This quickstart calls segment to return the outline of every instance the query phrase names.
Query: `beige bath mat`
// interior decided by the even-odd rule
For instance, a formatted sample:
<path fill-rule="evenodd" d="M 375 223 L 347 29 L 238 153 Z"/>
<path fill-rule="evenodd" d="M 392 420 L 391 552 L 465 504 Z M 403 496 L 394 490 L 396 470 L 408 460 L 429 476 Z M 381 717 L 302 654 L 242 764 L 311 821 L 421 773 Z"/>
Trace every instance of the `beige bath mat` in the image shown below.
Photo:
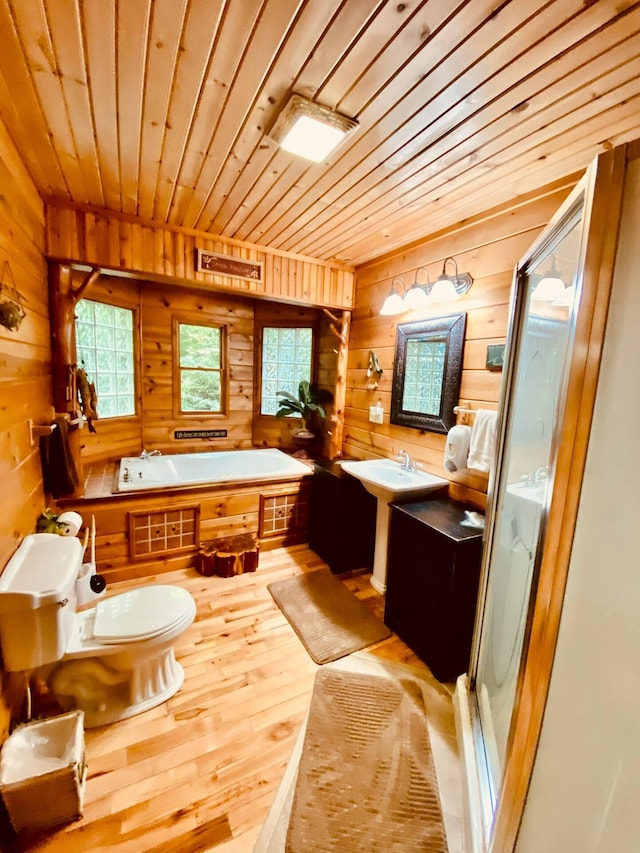
<path fill-rule="evenodd" d="M 428 732 L 422 690 L 412 678 L 398 679 L 328 668 L 317 673 L 301 755 L 286 843 L 286 853 L 362 853 L 447 853 L 448 849 Z"/>
<path fill-rule="evenodd" d="M 379 620 L 329 571 L 321 570 L 268 584 L 269 591 L 314 661 L 319 664 L 324 664 L 369 646 L 390 636 L 391 631 Z"/>

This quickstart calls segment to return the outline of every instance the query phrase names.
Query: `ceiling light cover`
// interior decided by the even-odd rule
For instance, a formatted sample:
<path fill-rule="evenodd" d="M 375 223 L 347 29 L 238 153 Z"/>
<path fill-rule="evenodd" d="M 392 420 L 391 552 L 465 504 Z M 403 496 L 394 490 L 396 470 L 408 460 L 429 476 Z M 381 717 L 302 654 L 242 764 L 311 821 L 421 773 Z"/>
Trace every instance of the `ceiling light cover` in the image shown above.
<path fill-rule="evenodd" d="M 426 292 L 425 287 L 417 283 L 409 288 L 405 295 L 404 302 L 407 309 L 414 310 L 422 310 L 428 308 L 431 302 L 430 295 Z"/>
<path fill-rule="evenodd" d="M 531 295 L 531 299 L 536 301 L 553 302 L 560 298 L 564 294 L 565 286 L 563 280 L 555 276 L 546 276 L 537 283 Z"/>
<path fill-rule="evenodd" d="M 321 162 L 358 126 L 356 121 L 332 110 L 330 108 L 294 94 L 279 115 L 268 135 L 284 150 L 314 162 Z"/>
<path fill-rule="evenodd" d="M 452 301 L 459 298 L 458 294 L 452 281 L 447 278 L 440 278 L 433 284 L 430 295 L 433 303 L 440 303 Z"/>

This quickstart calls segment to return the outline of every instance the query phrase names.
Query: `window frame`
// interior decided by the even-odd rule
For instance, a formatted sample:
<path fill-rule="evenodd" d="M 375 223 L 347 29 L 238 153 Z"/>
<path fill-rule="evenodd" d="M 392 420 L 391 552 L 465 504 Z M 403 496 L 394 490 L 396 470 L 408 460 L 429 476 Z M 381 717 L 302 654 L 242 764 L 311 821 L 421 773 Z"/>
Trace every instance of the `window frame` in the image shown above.
<path fill-rule="evenodd" d="M 200 315 L 194 316 L 175 314 L 172 317 L 172 372 L 173 414 L 175 419 L 190 418 L 222 418 L 228 416 L 229 385 L 227 344 L 228 340 L 228 330 L 225 324 L 214 321 L 207 321 Z M 220 411 L 207 410 L 193 411 L 183 411 L 181 405 L 181 372 L 184 368 L 180 364 L 180 344 L 179 329 L 181 325 L 195 326 L 218 329 L 220 333 L 220 368 L 200 368 L 208 372 L 220 372 Z"/>
<path fill-rule="evenodd" d="M 97 400 L 99 421 L 103 422 L 126 421 L 140 418 L 141 408 L 141 378 L 140 355 L 141 347 L 140 316 L 138 304 L 115 298 L 103 298 L 102 294 L 94 296 L 83 297 L 78 301 L 88 301 L 130 311 L 132 315 L 132 340 L 133 374 L 134 388 L 133 392 L 134 404 L 134 413 L 124 415 L 100 415 L 100 395 Z M 77 368 L 81 368 L 77 335 L 77 317 L 76 308 L 74 307 L 73 343 Z M 97 381 L 97 376 L 93 376 L 87 371 L 88 381 Z"/>
<path fill-rule="evenodd" d="M 316 352 L 318 340 L 317 324 L 314 319 L 296 321 L 284 319 L 266 319 L 260 321 L 258 332 L 258 345 L 256 357 L 257 378 L 255 396 L 256 400 L 255 411 L 258 417 L 272 420 L 276 418 L 275 414 L 262 413 L 263 352 L 264 332 L 265 328 L 289 328 L 293 329 L 306 328 L 311 329 L 311 350 L 310 381 L 311 385 L 315 382 L 316 364 Z M 287 418 L 292 416 L 285 416 Z"/>

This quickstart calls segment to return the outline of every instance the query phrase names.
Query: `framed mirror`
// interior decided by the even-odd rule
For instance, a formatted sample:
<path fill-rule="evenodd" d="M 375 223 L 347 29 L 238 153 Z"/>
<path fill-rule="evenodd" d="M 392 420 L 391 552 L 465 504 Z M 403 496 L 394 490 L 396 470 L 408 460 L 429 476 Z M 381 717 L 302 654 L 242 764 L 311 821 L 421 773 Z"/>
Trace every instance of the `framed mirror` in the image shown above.
<path fill-rule="evenodd" d="M 391 423 L 423 430 L 445 433 L 456 423 L 456 417 L 452 409 L 458 402 L 466 321 L 466 313 L 399 324 L 397 330 L 390 419 Z"/>

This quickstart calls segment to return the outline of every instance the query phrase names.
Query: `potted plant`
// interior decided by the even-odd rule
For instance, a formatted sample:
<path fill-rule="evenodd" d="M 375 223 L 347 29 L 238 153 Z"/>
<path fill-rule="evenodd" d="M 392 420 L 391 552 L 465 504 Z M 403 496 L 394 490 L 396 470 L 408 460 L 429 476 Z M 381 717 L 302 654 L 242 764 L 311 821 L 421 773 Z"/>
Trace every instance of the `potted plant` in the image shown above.
<path fill-rule="evenodd" d="M 324 406 L 333 400 L 332 393 L 325 389 L 318 389 L 307 380 L 302 380 L 299 384 L 297 398 L 286 391 L 279 391 L 275 394 L 279 398 L 279 408 L 275 416 L 279 418 L 294 414 L 299 414 L 302 421 L 302 428 L 295 433 L 298 438 L 314 438 L 316 433 L 310 428 L 317 417 L 325 418 L 326 414 Z"/>

